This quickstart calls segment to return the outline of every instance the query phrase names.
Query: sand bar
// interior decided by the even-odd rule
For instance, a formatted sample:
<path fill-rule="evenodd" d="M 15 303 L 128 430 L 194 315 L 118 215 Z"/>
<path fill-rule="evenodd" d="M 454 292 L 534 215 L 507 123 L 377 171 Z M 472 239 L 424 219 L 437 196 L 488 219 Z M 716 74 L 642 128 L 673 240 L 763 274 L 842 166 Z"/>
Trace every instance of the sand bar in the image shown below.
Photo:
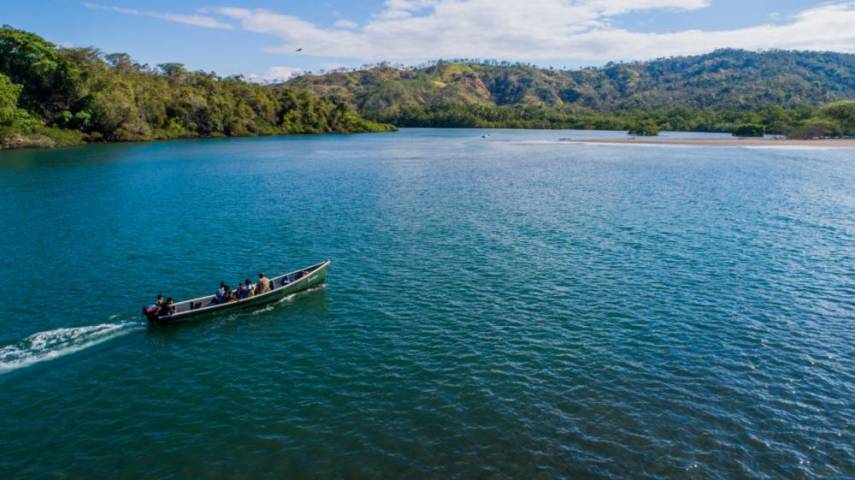
<path fill-rule="evenodd" d="M 651 138 L 601 139 L 593 139 L 574 138 L 561 140 L 569 143 L 602 144 L 659 145 L 715 146 L 730 147 L 734 146 L 743 147 L 808 147 L 831 148 L 855 148 L 855 139 L 831 139 L 809 140 L 769 139 L 758 138 L 708 139 Z"/>

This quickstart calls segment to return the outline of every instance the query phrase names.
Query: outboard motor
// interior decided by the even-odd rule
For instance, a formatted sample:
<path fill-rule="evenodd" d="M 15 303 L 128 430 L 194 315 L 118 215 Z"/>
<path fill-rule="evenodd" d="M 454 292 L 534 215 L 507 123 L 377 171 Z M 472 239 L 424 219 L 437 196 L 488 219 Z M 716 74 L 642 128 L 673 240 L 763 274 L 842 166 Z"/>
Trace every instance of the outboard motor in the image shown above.
<path fill-rule="evenodd" d="M 158 305 L 151 305 L 147 307 L 142 307 L 142 312 L 149 322 L 149 323 L 153 323 L 157 321 L 159 309 Z"/>

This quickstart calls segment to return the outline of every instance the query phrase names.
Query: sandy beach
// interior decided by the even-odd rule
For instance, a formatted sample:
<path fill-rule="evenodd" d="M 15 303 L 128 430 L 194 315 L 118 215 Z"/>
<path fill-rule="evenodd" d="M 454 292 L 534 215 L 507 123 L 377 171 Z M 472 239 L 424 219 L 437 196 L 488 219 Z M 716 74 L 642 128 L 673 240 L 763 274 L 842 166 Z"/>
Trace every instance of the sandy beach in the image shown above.
<path fill-rule="evenodd" d="M 562 139 L 562 141 L 570 143 L 601 144 L 653 145 L 715 146 L 726 147 L 794 147 L 817 148 L 855 148 L 855 139 L 794 140 L 784 139 L 753 138 L 713 139 L 687 139 L 665 138 L 646 138 L 638 137 L 623 139 Z"/>

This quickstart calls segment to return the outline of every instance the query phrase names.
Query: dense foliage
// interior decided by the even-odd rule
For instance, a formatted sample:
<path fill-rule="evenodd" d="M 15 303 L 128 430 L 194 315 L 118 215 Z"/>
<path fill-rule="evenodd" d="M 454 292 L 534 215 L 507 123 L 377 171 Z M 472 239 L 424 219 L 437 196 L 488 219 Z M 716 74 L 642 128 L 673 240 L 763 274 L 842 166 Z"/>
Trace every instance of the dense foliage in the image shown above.
<path fill-rule="evenodd" d="M 17 106 L 19 95 L 22 87 L 11 82 L 7 76 L 0 74 L 0 125 L 9 125 L 16 121 L 19 116 Z"/>
<path fill-rule="evenodd" d="M 769 133 L 785 133 L 816 120 L 817 108 L 829 102 L 855 97 L 855 54 L 782 51 L 752 52 L 737 50 L 721 50 L 706 55 L 673 58 L 567 71 L 540 68 L 524 64 L 466 61 L 440 62 L 417 68 L 396 68 L 383 64 L 354 71 L 336 71 L 321 75 L 305 75 L 287 82 L 291 86 L 310 89 L 321 95 L 332 95 L 350 102 L 366 118 L 407 126 L 544 128 L 594 128 L 629 129 L 646 122 L 654 122 L 659 129 L 733 132 L 739 125 L 759 124 Z M 839 124 L 841 116 L 823 117 Z M 851 127 L 840 126 L 839 132 L 854 132 Z"/>
<path fill-rule="evenodd" d="M 334 97 L 319 98 L 311 93 L 281 86 L 271 87 L 248 82 L 239 77 L 221 78 L 212 73 L 188 71 L 183 65 L 174 63 L 160 64 L 156 70 L 133 62 L 128 55 L 120 53 L 104 55 L 93 48 L 60 48 L 36 35 L 6 26 L 0 29 L 0 141 L 5 147 L 66 145 L 90 141 L 132 141 L 192 137 L 265 135 L 298 133 L 385 131 L 394 127 L 365 120 L 359 116 L 351 105 Z"/>
<path fill-rule="evenodd" d="M 629 126 L 628 131 L 629 135 L 648 136 L 657 136 L 659 133 L 659 127 L 656 122 L 651 119 L 647 119 L 645 120 L 639 121 Z"/>
<path fill-rule="evenodd" d="M 763 137 L 765 134 L 765 126 L 758 124 L 744 124 L 736 127 L 733 133 L 734 136 L 741 137 Z"/>

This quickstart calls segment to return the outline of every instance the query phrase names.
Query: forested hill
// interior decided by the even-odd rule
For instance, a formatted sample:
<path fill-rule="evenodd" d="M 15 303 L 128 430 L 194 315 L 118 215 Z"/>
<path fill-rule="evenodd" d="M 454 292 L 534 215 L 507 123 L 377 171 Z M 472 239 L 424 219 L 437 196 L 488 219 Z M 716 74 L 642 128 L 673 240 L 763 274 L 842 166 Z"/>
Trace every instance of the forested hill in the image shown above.
<path fill-rule="evenodd" d="M 499 124 L 526 126 L 534 120 L 529 113 L 540 115 L 558 126 L 583 118 L 598 125 L 616 117 L 641 118 L 645 111 L 661 123 L 670 114 L 670 126 L 682 129 L 714 129 L 742 121 L 794 122 L 796 116 L 809 116 L 807 112 L 829 102 L 855 97 L 855 54 L 791 51 L 752 52 L 739 50 L 720 50 L 706 55 L 669 58 L 646 62 L 611 64 L 601 67 L 566 71 L 540 68 L 531 65 L 490 62 L 442 61 L 424 67 L 399 69 L 384 65 L 357 71 L 341 71 L 320 75 L 304 75 L 288 82 L 289 86 L 310 89 L 321 95 L 334 95 L 348 101 L 368 118 L 405 125 L 422 121 L 465 121 L 467 116 Z M 664 111 L 695 117 L 686 121 Z"/>
<path fill-rule="evenodd" d="M 35 34 L 5 26 L 0 29 L 0 147 L 56 146 L 105 141 L 132 141 L 175 138 L 337 132 L 385 131 L 400 126 L 626 129 L 650 135 L 661 129 L 785 133 L 791 136 L 814 137 L 855 135 L 855 101 L 842 101 L 818 108 L 831 101 L 855 98 L 855 54 L 776 51 L 761 53 L 722 49 L 711 54 L 566 71 L 538 68 L 530 65 L 490 62 L 442 61 L 420 68 L 395 68 L 385 65 L 360 70 L 301 76 L 283 85 L 261 85 L 236 77 L 220 77 L 213 73 L 190 71 L 180 64 L 140 65 L 125 53 L 104 53 L 94 48 L 60 48 Z"/>
<path fill-rule="evenodd" d="M 59 146 L 102 141 L 135 141 L 157 139 L 222 136 L 244 136 L 301 133 L 384 131 L 394 127 L 363 120 L 347 102 L 331 98 L 320 98 L 305 91 L 299 92 L 287 87 L 269 87 L 245 81 L 240 77 L 221 78 L 212 73 L 188 71 L 182 64 L 166 63 L 154 68 L 137 64 L 126 53 L 105 54 L 93 48 L 60 48 L 34 34 L 6 26 L 0 29 L 0 146 L 7 148 L 30 146 Z"/>

